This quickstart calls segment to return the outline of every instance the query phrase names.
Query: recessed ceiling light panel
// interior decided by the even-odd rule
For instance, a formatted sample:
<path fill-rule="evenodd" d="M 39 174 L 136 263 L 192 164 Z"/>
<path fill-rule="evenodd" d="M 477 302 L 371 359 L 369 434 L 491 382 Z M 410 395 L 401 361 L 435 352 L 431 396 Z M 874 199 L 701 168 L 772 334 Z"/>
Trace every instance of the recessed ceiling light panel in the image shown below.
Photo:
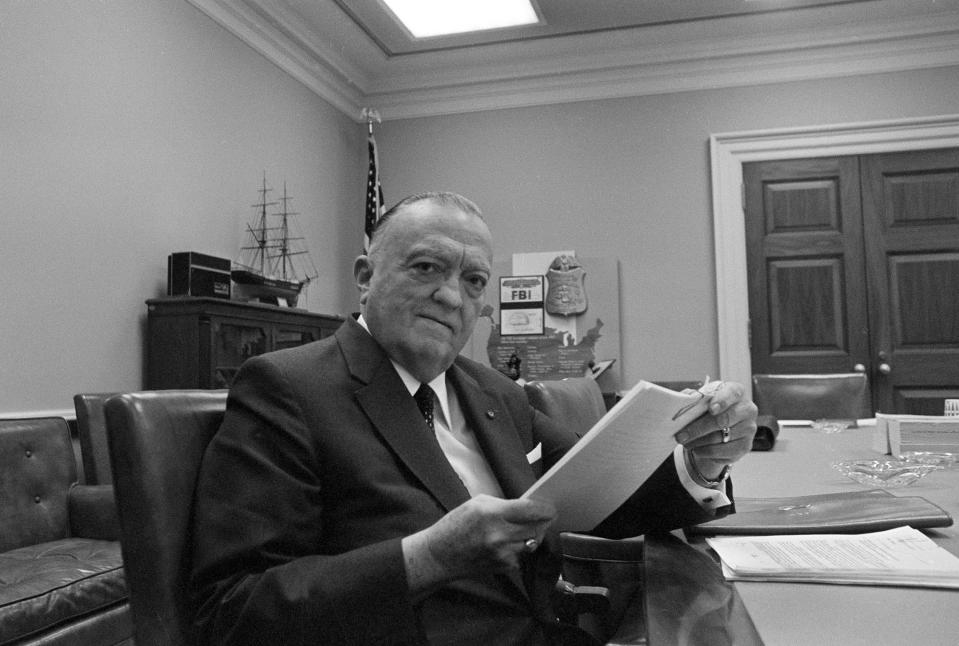
<path fill-rule="evenodd" d="M 538 15 L 529 0 L 381 0 L 415 39 L 534 24 L 539 22 Z"/>

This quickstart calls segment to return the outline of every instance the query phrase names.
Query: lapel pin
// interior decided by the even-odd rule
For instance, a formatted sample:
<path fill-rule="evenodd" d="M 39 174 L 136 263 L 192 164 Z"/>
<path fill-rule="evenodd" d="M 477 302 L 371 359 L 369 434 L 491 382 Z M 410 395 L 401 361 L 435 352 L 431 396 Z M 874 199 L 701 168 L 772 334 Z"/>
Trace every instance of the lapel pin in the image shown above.
<path fill-rule="evenodd" d="M 486 412 L 486 416 L 491 420 L 495 418 L 495 413 L 494 409 L 488 409 Z"/>

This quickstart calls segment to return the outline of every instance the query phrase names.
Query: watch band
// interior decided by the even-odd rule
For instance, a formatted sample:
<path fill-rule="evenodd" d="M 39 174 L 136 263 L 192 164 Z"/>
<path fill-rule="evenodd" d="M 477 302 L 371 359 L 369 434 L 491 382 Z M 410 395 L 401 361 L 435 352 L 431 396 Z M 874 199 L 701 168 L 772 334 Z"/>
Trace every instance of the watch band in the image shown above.
<path fill-rule="evenodd" d="M 728 476 L 730 469 L 729 465 L 725 465 L 715 480 L 710 480 L 704 477 L 696 465 L 695 460 L 691 452 L 685 451 L 686 462 L 690 475 L 695 482 L 701 486 L 715 489 L 719 488 Z"/>

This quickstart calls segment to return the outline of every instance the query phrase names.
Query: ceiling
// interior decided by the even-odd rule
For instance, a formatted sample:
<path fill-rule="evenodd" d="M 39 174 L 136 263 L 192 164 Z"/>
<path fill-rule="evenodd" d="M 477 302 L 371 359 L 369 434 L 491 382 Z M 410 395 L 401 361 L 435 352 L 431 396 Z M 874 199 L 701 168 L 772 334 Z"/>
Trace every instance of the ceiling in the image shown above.
<path fill-rule="evenodd" d="M 384 120 L 587 100 L 959 65 L 959 0 L 534 0 L 545 24 L 446 37 L 413 40 L 378 0 L 188 0 L 227 29 L 340 110 L 359 121 L 363 107 L 374 108 Z"/>

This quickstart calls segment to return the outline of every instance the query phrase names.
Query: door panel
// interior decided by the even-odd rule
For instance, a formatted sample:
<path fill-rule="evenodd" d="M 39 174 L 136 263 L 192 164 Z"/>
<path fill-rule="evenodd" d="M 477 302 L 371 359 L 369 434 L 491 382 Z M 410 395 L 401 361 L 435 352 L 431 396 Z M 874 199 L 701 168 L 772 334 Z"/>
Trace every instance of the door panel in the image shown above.
<path fill-rule="evenodd" d="M 745 191 L 749 284 L 750 330 L 753 373 L 783 373 L 850 372 L 855 364 L 869 361 L 867 312 L 864 283 L 861 204 L 858 159 L 853 157 L 749 163 L 743 165 Z"/>
<path fill-rule="evenodd" d="M 862 161 L 863 205 L 866 251 L 868 261 L 867 282 L 870 304 L 870 326 L 874 337 L 875 391 L 880 411 L 942 414 L 942 400 L 947 397 L 959 397 L 959 149 L 902 153 L 865 156 Z"/>
<path fill-rule="evenodd" d="M 843 296 L 842 263 L 834 258 L 807 260 L 775 260 L 768 263 L 770 314 L 770 348 L 773 355 L 779 357 L 800 353 L 823 355 L 844 354 L 848 351 L 848 345 L 843 312 Z"/>
<path fill-rule="evenodd" d="M 820 159 L 765 162 L 743 165 L 748 257 L 752 371 L 757 372 L 846 372 L 861 364 L 869 374 L 877 411 L 900 413 L 943 414 L 943 398 L 959 398 L 959 149 Z"/>

